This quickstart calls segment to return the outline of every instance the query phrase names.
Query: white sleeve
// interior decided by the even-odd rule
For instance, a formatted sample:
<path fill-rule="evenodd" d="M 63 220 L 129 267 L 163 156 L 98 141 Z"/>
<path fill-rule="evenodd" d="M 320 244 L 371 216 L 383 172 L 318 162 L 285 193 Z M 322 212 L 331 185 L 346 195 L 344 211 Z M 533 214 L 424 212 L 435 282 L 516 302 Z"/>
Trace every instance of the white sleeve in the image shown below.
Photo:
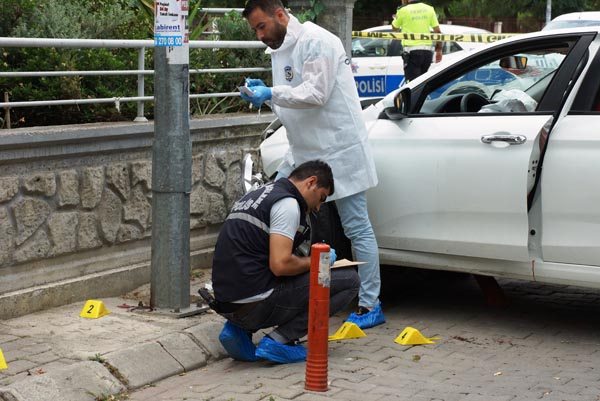
<path fill-rule="evenodd" d="M 302 75 L 302 82 L 300 85 L 293 87 L 285 85 L 277 85 L 272 88 L 272 101 L 276 106 L 291 108 L 313 108 L 323 106 L 329 99 L 334 87 L 339 64 L 336 58 L 334 49 L 326 42 L 314 40 L 304 44 L 306 53 L 304 57 Z"/>
<path fill-rule="evenodd" d="M 279 234 L 287 237 L 293 240 L 300 224 L 300 210 L 298 202 L 293 197 L 286 197 L 276 202 L 272 207 L 270 213 L 271 224 L 270 225 L 270 234 Z"/>

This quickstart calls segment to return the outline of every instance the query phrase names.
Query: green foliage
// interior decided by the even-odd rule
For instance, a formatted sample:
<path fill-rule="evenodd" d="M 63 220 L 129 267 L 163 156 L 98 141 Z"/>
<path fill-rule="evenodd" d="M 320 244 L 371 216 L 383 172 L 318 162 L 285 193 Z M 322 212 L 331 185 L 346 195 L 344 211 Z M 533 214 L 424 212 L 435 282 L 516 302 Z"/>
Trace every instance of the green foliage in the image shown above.
<path fill-rule="evenodd" d="M 88 357 L 88 360 L 93 361 L 95 361 L 101 363 L 105 363 L 105 359 L 100 355 L 102 354 L 96 353 L 94 356 L 90 357 Z"/>
<path fill-rule="evenodd" d="M 153 35 L 154 16 L 152 0 L 66 0 L 59 2 L 52 0 L 1 0 L 0 30 L 8 36 L 21 37 L 41 37 L 127 39 L 150 39 Z M 12 78 L 0 81 L 0 94 L 8 92 L 10 102 L 38 100 L 133 97 L 137 95 L 137 75 L 115 76 L 76 76 Z M 68 49 L 46 48 L 0 48 L 0 67 L 9 71 L 137 70 L 137 49 Z M 13 127 L 83 123 L 100 121 L 133 120 L 138 112 L 134 102 L 116 103 L 17 108 L 11 109 L 11 123 Z M 217 29 L 221 34 L 206 38 L 210 40 L 256 40 L 255 36 L 239 13 L 233 11 L 224 16 L 210 19 L 201 9 L 201 0 L 191 0 L 189 13 L 190 21 L 190 40 L 201 38 L 206 30 Z M 270 59 L 261 49 L 191 49 L 190 54 L 190 68 L 270 67 Z M 190 93 L 236 92 L 236 87 L 243 84 L 245 75 L 237 73 L 221 74 L 192 74 L 190 78 Z M 247 110 L 247 104 L 235 96 L 218 99 L 192 99 L 190 112 L 194 115 L 221 112 Z M 145 75 L 145 93 L 153 93 L 153 77 Z M 145 64 L 150 69 L 154 64 L 152 51 L 147 50 Z M 250 75 L 265 81 L 270 80 L 270 72 Z M 146 117 L 152 118 L 152 107 L 146 107 Z M 205 0 L 208 6 L 215 2 Z M 238 3 L 230 7 L 240 7 Z"/>
<path fill-rule="evenodd" d="M 137 87 L 136 76 L 72 76 L 17 78 L 3 80 L 0 84 L 0 92 L 9 92 L 11 101 L 28 101 L 58 99 L 69 99 L 135 96 Z M 4 53 L 3 61 L 14 71 L 93 70 L 114 70 L 137 69 L 137 64 L 135 50 L 121 49 L 85 49 L 23 48 Z M 75 106 L 53 106 L 12 109 L 12 121 L 15 126 L 48 125 L 134 119 L 136 110 L 134 103 L 122 103 L 119 110 L 112 104 L 94 104 Z"/>
<path fill-rule="evenodd" d="M 37 7 L 37 2 L 33 0 L 2 0 L 0 3 L 0 36 L 5 37 L 10 37 L 12 31 L 22 16 L 27 14 Z"/>
<path fill-rule="evenodd" d="M 429 3 L 434 6 L 438 12 L 442 12 L 447 17 L 488 17 L 493 19 L 497 19 L 505 17 L 519 17 L 528 16 L 541 21 L 545 19 L 547 0 L 508 0 L 500 2 L 493 0 L 433 0 Z M 579 11 L 588 11 L 596 9 L 598 1 L 580 0 L 552 0 L 552 15 L 557 16 L 565 13 Z"/>
<path fill-rule="evenodd" d="M 76 0 L 50 1 L 39 1 L 37 7 L 29 9 L 27 13 L 23 14 L 10 34 L 17 37 L 80 38 L 109 38 L 116 32 L 128 32 L 130 22 L 134 20 L 134 13 L 126 4 L 118 0 L 90 0 L 84 1 Z"/>
<path fill-rule="evenodd" d="M 3 0 L 2 7 L 10 7 L 13 18 L 11 25 L 0 19 L 2 32 L 9 31 L 9 35 L 15 37 L 92 38 L 138 38 L 139 19 L 128 0 L 66 0 L 59 2 L 52 0 L 38 0 L 33 8 L 28 1 L 17 2 L 18 8 Z M 68 49 L 46 48 L 6 48 L 0 54 L 0 64 L 4 69 L 12 71 L 33 71 L 110 70 L 137 69 L 137 50 L 121 49 Z M 137 87 L 135 76 L 62 76 L 58 77 L 26 77 L 0 80 L 0 93 L 8 92 L 10 101 L 34 101 L 43 100 L 135 96 Z M 11 123 L 13 127 L 64 124 L 131 119 L 135 118 L 136 106 L 132 102 L 117 107 L 113 104 L 98 104 L 65 106 L 16 108 L 11 109 Z"/>
<path fill-rule="evenodd" d="M 300 10 L 300 12 L 295 15 L 300 22 L 310 21 L 316 23 L 318 17 L 325 9 L 325 7 L 321 0 L 309 0 L 309 8 Z"/>
<path fill-rule="evenodd" d="M 545 20 L 547 0 L 506 0 L 500 2 L 496 0 L 426 0 L 424 1 L 434 7 L 440 18 L 471 17 L 483 17 L 492 19 L 509 18 L 527 19 L 538 23 Z M 401 4 L 401 0 L 381 0 L 376 2 L 369 0 L 357 0 L 354 6 L 354 16 L 367 16 L 378 17 L 384 20 L 389 20 L 396 9 Z M 566 13 L 580 11 L 592 11 L 600 9 L 600 0 L 552 0 L 552 17 Z"/>

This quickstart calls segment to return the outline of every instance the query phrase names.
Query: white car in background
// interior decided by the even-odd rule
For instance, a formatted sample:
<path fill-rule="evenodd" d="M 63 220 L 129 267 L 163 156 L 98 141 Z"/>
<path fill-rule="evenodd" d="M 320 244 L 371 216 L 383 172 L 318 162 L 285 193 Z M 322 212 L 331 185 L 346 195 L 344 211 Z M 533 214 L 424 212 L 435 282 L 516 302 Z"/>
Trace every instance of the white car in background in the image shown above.
<path fill-rule="evenodd" d="M 358 92 L 360 98 L 375 97 L 382 97 L 396 89 L 404 82 L 404 73 L 402 55 L 403 49 L 401 40 L 397 40 L 378 38 L 362 38 L 354 37 L 352 41 L 352 67 Z M 486 46 L 482 43 L 470 42 L 444 42 L 442 63 L 463 57 L 468 51 Z M 490 34 L 487 30 L 457 25 L 450 25 L 440 24 L 440 29 L 443 34 Z M 364 30 L 361 32 L 395 32 L 389 24 Z M 435 69 L 438 64 L 432 63 L 431 69 Z"/>
<path fill-rule="evenodd" d="M 586 12 L 577 12 L 565 14 L 556 17 L 551 21 L 542 29 L 543 31 L 550 30 L 579 27 L 596 26 L 600 26 L 600 11 L 590 11 Z"/>
<path fill-rule="evenodd" d="M 378 241 L 381 264 L 452 271 L 533 281 L 600 288 L 600 130 L 600 26 L 537 32 L 512 37 L 471 52 L 464 58 L 426 73 L 363 110 L 380 184 L 367 191 L 369 215 Z M 273 177 L 288 147 L 285 128 L 272 125 L 266 132 L 260 150 L 264 177 Z M 554 60 L 544 68 L 531 68 L 529 61 L 545 58 Z M 340 234 L 336 238 L 320 238 L 338 250 Z"/>

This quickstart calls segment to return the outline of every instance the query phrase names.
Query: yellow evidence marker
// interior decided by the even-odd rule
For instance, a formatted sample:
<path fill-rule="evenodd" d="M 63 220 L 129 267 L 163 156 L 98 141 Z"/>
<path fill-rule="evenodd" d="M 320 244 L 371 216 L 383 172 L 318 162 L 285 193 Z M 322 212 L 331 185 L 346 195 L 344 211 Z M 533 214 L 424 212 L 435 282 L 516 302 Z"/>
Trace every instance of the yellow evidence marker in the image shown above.
<path fill-rule="evenodd" d="M 430 344 L 434 344 L 434 340 L 439 340 L 439 337 L 427 338 L 422 335 L 417 329 L 410 327 L 406 327 L 394 341 L 395 342 L 402 345 L 415 345 Z"/>
<path fill-rule="evenodd" d="M 96 319 L 111 313 L 105 306 L 103 302 L 98 300 L 88 300 L 85 304 L 82 310 L 81 309 L 80 317 L 87 318 Z"/>
<path fill-rule="evenodd" d="M 364 332 L 359 326 L 354 323 L 350 322 L 344 322 L 340 328 L 336 332 L 336 333 L 328 337 L 328 341 L 333 341 L 345 339 L 349 339 L 358 338 L 366 336 Z"/>
<path fill-rule="evenodd" d="M 0 350 L 0 370 L 8 369 L 8 367 L 5 359 L 1 349 Z"/>

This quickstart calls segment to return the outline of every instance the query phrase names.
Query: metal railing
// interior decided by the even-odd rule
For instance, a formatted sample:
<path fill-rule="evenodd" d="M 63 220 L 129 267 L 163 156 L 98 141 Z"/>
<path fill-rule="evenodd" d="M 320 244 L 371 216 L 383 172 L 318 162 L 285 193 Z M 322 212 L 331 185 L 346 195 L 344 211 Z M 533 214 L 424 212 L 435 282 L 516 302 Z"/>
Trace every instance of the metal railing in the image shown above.
<path fill-rule="evenodd" d="M 61 39 L 0 37 L 0 48 L 21 47 L 27 47 L 40 48 L 44 47 L 61 48 L 115 48 L 138 49 L 138 70 L 63 71 L 0 72 L 0 78 L 67 76 L 135 75 L 137 75 L 137 96 L 127 97 L 72 99 L 26 101 L 10 102 L 5 95 L 5 102 L 0 102 L 0 108 L 6 109 L 8 118 L 10 108 L 23 107 L 73 105 L 108 103 L 114 103 L 118 110 L 121 102 L 137 102 L 137 115 L 134 121 L 142 122 L 147 120 L 144 116 L 144 102 L 153 100 L 155 96 L 147 96 L 144 91 L 144 75 L 154 75 L 154 70 L 145 68 L 145 54 L 147 49 L 154 49 L 154 40 L 114 40 L 92 39 Z M 189 49 L 262 49 L 266 48 L 265 44 L 259 41 L 194 40 L 189 42 Z M 259 67 L 247 68 L 233 68 L 189 69 L 189 74 L 218 73 L 249 73 L 269 71 L 272 69 Z M 239 92 L 226 92 L 222 93 L 211 93 L 189 94 L 190 99 L 199 98 L 211 98 L 239 96 Z M 9 128 L 11 124 L 5 124 Z"/>

